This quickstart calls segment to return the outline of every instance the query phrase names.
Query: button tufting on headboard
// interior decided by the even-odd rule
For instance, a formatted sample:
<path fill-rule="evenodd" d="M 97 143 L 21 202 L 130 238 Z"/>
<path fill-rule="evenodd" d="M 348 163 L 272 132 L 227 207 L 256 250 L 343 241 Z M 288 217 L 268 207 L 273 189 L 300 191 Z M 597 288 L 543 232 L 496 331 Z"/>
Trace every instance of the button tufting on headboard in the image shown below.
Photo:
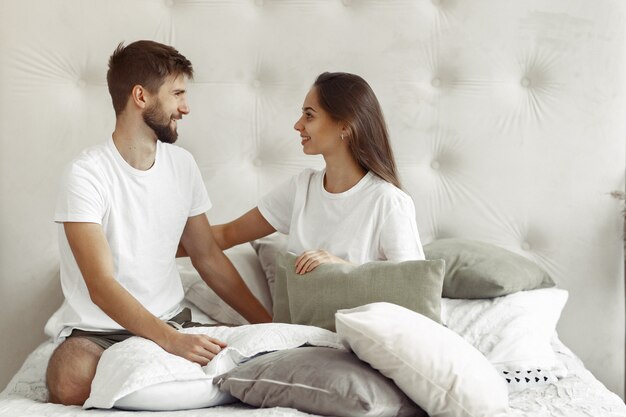
<path fill-rule="evenodd" d="M 2 176 L 0 258 L 6 291 L 0 291 L 0 302 L 9 316 L 29 305 L 41 306 L 21 324 L 6 324 L 2 366 L 13 371 L 40 334 L 22 332 L 26 326 L 38 333 L 60 300 L 58 277 L 53 276 L 58 264 L 57 233 L 53 218 L 58 180 L 65 165 L 83 149 L 109 138 L 116 122 L 106 84 L 107 60 L 119 42 L 149 39 L 171 44 L 193 62 L 194 80 L 187 84 L 191 113 L 178 123 L 180 146 L 190 151 L 198 163 L 213 204 L 208 216 L 212 224 L 231 220 L 255 206 L 259 198 L 306 167 L 322 168 L 322 157 L 304 155 L 294 123 L 301 116 L 303 99 L 317 75 L 324 71 L 347 71 L 364 76 L 381 102 L 403 187 L 414 199 L 418 229 L 424 241 L 452 236 L 486 241 L 534 258 L 571 294 L 559 325 L 559 336 L 611 390 L 623 392 L 624 346 L 624 282 L 619 210 L 608 192 L 624 188 L 626 122 L 626 61 L 625 34 L 626 0 L 476 1 L 444 0 L 128 0 L 121 2 L 73 0 L 0 0 L 1 126 L 4 139 L 1 166 L 10 176 Z M 0 370 L 0 387 L 10 374 Z"/>

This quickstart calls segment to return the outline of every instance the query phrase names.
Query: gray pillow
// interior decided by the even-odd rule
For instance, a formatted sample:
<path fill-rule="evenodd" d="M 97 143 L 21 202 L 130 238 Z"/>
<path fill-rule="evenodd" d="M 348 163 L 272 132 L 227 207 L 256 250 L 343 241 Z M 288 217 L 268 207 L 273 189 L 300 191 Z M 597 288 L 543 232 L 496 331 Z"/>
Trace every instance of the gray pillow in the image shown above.
<path fill-rule="evenodd" d="M 443 285 L 443 297 L 472 299 L 497 297 L 520 291 L 551 287 L 555 285 L 550 276 L 541 268 L 529 259 L 494 245 L 482 242 L 458 238 L 449 238 L 435 241 L 423 247 L 427 259 L 444 259 L 446 266 L 445 278 Z"/>
<path fill-rule="evenodd" d="M 302 347 L 270 353 L 257 357 L 214 379 L 220 390 L 229 394 L 247 404 L 259 407 L 291 407 L 307 413 L 342 417 L 379 416 L 426 416 L 428 415 L 409 399 L 394 383 L 350 352 L 324 347 Z"/>
<path fill-rule="evenodd" d="M 388 302 L 402 306 L 430 318 L 439 323 L 442 285 L 445 269 L 444 260 L 395 262 L 383 261 L 371 262 L 358 266 L 343 264 L 323 264 L 307 274 L 299 275 L 295 273 L 295 254 L 285 253 L 277 257 L 277 280 L 275 288 L 274 321 L 316 326 L 335 331 L 335 322 L 334 315 L 338 309 L 348 309 L 375 302 Z"/>

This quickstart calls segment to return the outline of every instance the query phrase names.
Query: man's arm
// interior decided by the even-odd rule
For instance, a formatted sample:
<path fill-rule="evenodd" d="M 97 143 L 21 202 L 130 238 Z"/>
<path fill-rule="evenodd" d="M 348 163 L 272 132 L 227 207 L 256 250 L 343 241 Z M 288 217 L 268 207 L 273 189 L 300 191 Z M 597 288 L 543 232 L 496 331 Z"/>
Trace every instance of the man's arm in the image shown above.
<path fill-rule="evenodd" d="M 226 345 L 204 335 L 195 335 L 180 333 L 153 315 L 121 285 L 115 280 L 114 273 L 112 255 L 101 225 L 94 223 L 83 223 L 65 222 L 64 227 L 65 233 L 70 246 L 86 284 L 92 301 L 110 317 L 123 327 L 132 333 L 152 340 L 167 351 L 202 365 L 207 363 Z"/>
<path fill-rule="evenodd" d="M 241 278 L 239 274 L 232 264 L 224 254 L 216 242 L 206 215 L 202 214 L 188 219 L 180 242 L 190 257 L 193 265 L 210 288 L 227 303 L 237 311 L 247 320 L 251 323 L 258 323 L 271 322 L 271 316 L 251 292 Z"/>

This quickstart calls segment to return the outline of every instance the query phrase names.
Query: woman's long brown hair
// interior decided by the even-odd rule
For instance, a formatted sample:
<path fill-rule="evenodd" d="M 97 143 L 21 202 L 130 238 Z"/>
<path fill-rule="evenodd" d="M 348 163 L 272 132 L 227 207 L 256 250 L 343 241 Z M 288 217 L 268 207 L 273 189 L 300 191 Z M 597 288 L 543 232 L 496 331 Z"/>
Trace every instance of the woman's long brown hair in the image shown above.
<path fill-rule="evenodd" d="M 373 91 L 367 82 L 359 76 L 353 74 L 337 72 L 333 73 L 325 72 L 318 76 L 313 86 L 317 91 L 321 107 L 336 121 L 344 122 L 348 125 L 349 133 L 347 138 L 351 152 L 357 162 L 367 171 L 371 171 L 379 177 L 399 188 L 401 187 L 386 125 L 380 105 Z"/>

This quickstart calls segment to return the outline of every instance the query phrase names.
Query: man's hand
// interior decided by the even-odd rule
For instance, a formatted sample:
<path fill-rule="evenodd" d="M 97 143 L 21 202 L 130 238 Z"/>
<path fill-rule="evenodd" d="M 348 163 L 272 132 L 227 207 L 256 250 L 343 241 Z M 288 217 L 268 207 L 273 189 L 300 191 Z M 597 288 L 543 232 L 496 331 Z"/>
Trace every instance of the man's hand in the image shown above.
<path fill-rule="evenodd" d="M 221 350 L 227 347 L 226 344 L 216 339 L 200 334 L 188 334 L 176 332 L 174 336 L 161 346 L 170 353 L 181 357 L 204 366 L 208 364 Z"/>
<path fill-rule="evenodd" d="M 325 263 L 339 263 L 348 264 L 350 263 L 324 250 L 312 250 L 303 252 L 296 260 L 295 265 L 296 273 L 301 275 L 314 270 L 318 266 Z"/>

